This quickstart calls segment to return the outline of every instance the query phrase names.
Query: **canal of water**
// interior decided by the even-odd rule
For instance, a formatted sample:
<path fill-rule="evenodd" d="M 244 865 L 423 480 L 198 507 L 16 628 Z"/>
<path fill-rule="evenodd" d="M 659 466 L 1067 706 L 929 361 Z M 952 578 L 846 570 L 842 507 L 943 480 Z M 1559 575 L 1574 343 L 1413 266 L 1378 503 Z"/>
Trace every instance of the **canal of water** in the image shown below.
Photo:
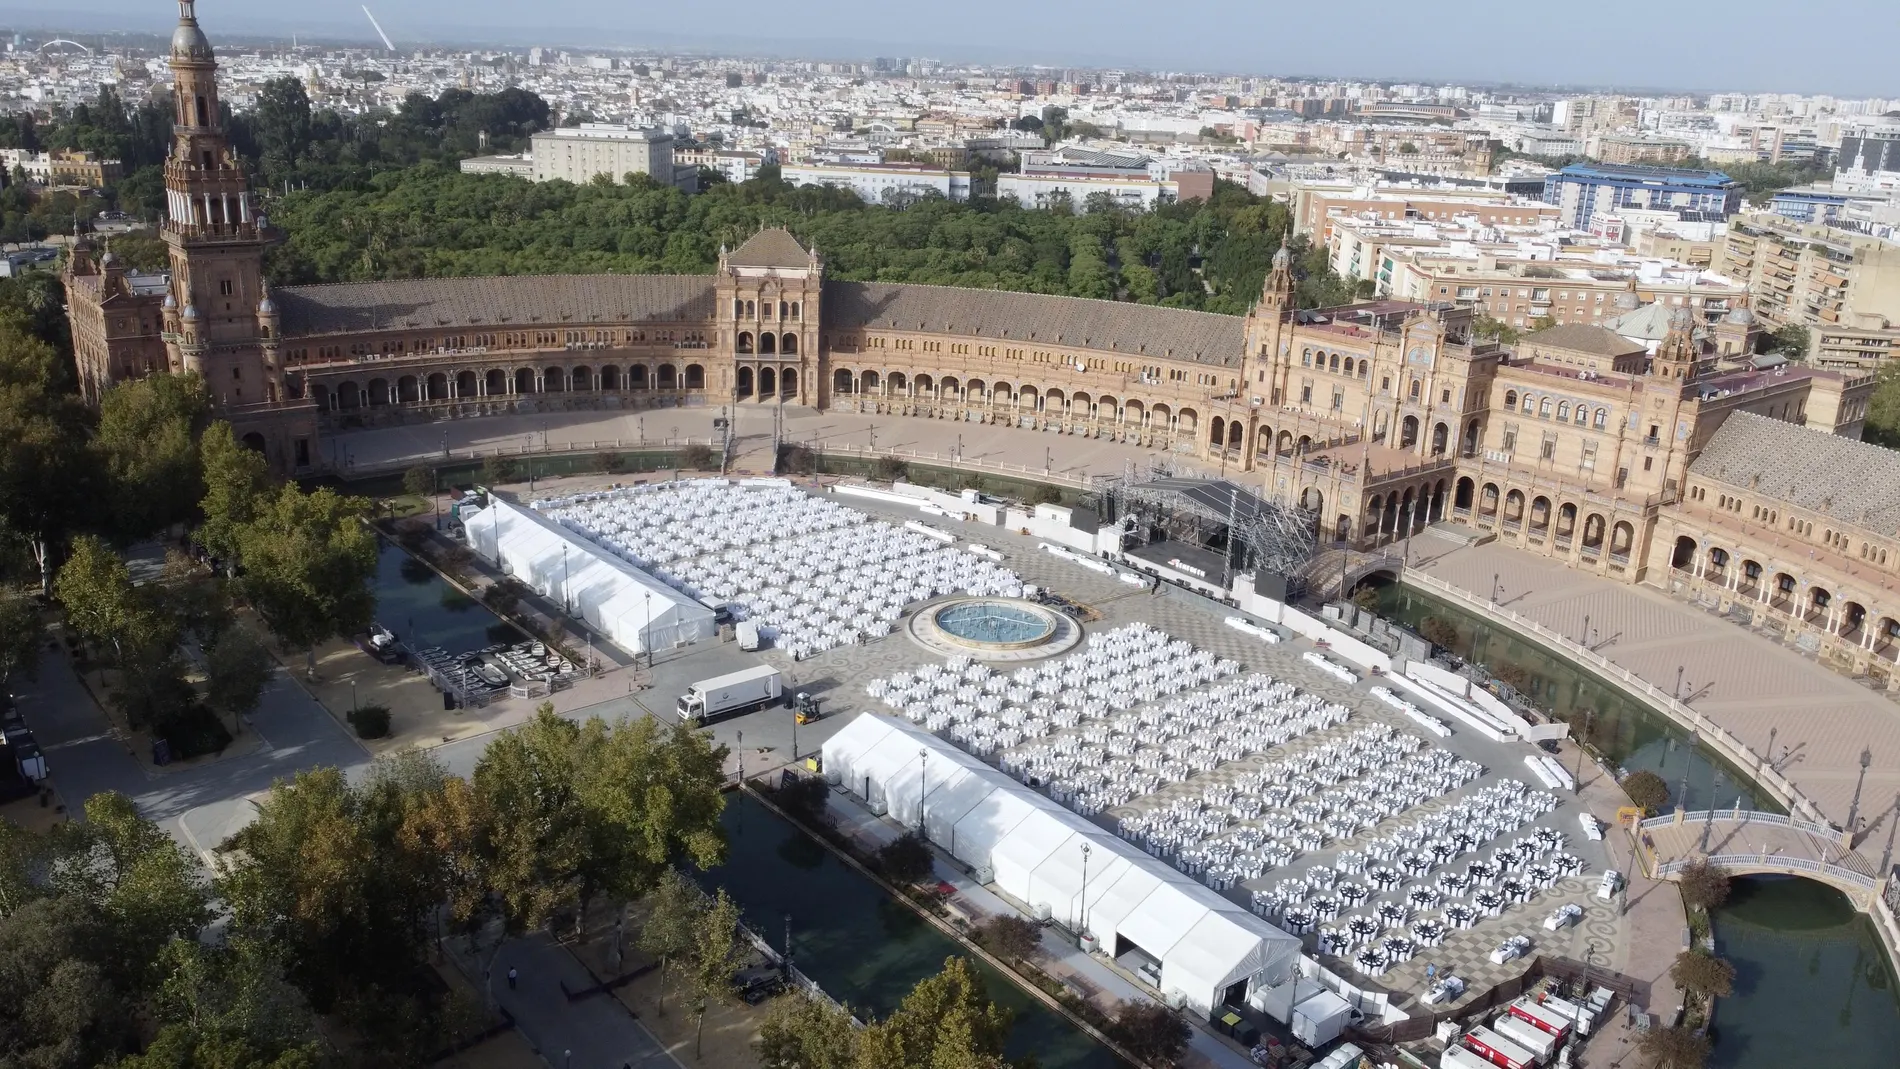
<path fill-rule="evenodd" d="M 498 642 L 522 640 L 523 634 L 443 579 L 429 566 L 389 540 L 379 537 L 377 571 L 371 582 L 376 598 L 375 619 L 398 635 L 410 648 L 423 649 L 439 646 L 452 653 L 470 653 Z"/>
<path fill-rule="evenodd" d="M 1870 919 L 1853 908 L 1844 895 L 1822 884 L 1791 877 L 1736 878 L 1729 901 L 1712 916 L 1718 954 L 1736 966 L 1735 992 L 1717 1004 L 1712 1069 L 1784 1069 L 1791 1066 L 1876 1067 L 1900 1065 L 1900 987 Z M 1512 665 L 1533 702 L 1577 726 L 1586 710 L 1594 710 L 1589 739 L 1608 759 L 1629 770 L 1650 769 L 1663 776 L 1675 796 L 1688 775 L 1688 807 L 1742 804 L 1779 809 L 1727 763 L 1689 743 L 1689 735 L 1651 707 L 1542 646 L 1431 595 L 1395 584 L 1380 589 L 1377 612 L 1416 630 L 1426 617 L 1436 616 L 1458 631 L 1452 652 L 1501 676 Z"/>
<path fill-rule="evenodd" d="M 789 918 L 794 963 L 830 994 L 862 1016 L 887 1016 L 918 981 L 940 971 L 947 957 L 969 956 L 965 950 L 807 835 L 746 794 L 729 794 L 723 821 L 730 843 L 729 860 L 701 877 L 706 886 L 723 887 L 743 911 L 748 926 L 781 947 Z M 981 961 L 976 961 L 991 997 L 1017 1014 L 1006 1053 L 1011 1059 L 1033 1054 L 1042 1069 L 1127 1069 L 1116 1056 Z"/>

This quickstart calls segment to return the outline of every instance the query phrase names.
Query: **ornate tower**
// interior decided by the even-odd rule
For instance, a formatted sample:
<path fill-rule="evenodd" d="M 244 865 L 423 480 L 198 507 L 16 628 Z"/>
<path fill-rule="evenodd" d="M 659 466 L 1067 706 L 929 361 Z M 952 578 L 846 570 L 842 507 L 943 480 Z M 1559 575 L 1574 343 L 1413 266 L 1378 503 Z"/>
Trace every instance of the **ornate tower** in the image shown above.
<path fill-rule="evenodd" d="M 1656 377 L 1682 384 L 1692 382 L 1696 373 L 1700 345 L 1694 334 L 1694 318 L 1688 307 L 1678 307 L 1671 312 L 1668 331 L 1652 360 L 1650 374 Z"/>
<path fill-rule="evenodd" d="M 819 404 L 824 395 L 819 349 L 824 263 L 817 250 L 803 247 L 788 230 L 768 227 L 729 252 L 722 249 L 715 281 L 718 363 L 731 369 L 727 382 L 708 382 L 709 389 L 730 390 L 733 401 Z"/>
<path fill-rule="evenodd" d="M 283 401 L 285 392 L 282 370 L 275 358 L 274 313 L 268 311 L 261 264 L 264 251 L 277 237 L 256 210 L 244 171 L 231 153 L 221 122 L 215 54 L 195 18 L 195 0 L 179 0 L 180 17 L 171 42 L 169 64 L 174 76 L 175 119 L 173 147 L 164 169 L 168 215 L 162 231 L 171 264 L 170 292 L 165 303 L 163 330 L 172 369 L 203 374 L 214 404 L 223 410 Z"/>

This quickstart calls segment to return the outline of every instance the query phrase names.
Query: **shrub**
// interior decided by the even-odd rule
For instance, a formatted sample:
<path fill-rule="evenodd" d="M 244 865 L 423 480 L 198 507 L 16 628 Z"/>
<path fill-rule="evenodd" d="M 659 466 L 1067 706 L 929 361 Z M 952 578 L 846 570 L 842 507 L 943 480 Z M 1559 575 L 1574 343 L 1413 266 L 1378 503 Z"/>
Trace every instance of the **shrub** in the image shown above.
<path fill-rule="evenodd" d="M 1512 663 L 1504 663 L 1495 670 L 1496 678 L 1518 692 L 1528 692 L 1532 681 L 1532 674 L 1525 667 Z"/>
<path fill-rule="evenodd" d="M 888 456 L 878 457 L 873 467 L 873 474 L 875 478 L 882 481 L 893 482 L 904 479 L 908 474 L 908 465 L 899 458 Z"/>
<path fill-rule="evenodd" d="M 232 737 L 222 721 L 208 708 L 201 704 L 192 704 L 164 715 L 153 722 L 153 735 L 166 739 L 174 758 L 181 759 L 222 751 L 232 741 Z"/>
<path fill-rule="evenodd" d="M 774 794 L 774 800 L 779 806 L 796 819 L 809 825 L 822 824 L 827 812 L 826 805 L 828 787 L 822 779 L 808 776 L 795 778 L 781 786 Z"/>
<path fill-rule="evenodd" d="M 486 485 L 497 485 L 518 482 L 521 476 L 521 468 L 519 462 L 511 457 L 496 455 L 485 458 L 481 471 L 481 480 Z"/>
<path fill-rule="evenodd" d="M 1698 950 L 1686 950 L 1678 955 L 1670 970 L 1670 975 L 1680 989 L 1703 997 L 1725 997 L 1731 994 L 1736 973 L 1735 967 L 1725 960 Z"/>
<path fill-rule="evenodd" d="M 1028 958 L 1040 945 L 1040 930 L 1035 924 L 1023 918 L 1011 915 L 997 915 L 986 920 L 975 930 L 974 937 L 977 943 L 999 957 L 1018 960 Z"/>
<path fill-rule="evenodd" d="M 399 522 L 396 527 L 397 541 L 412 552 L 419 551 L 430 540 L 431 522 L 424 519 L 406 519 Z"/>
<path fill-rule="evenodd" d="M 714 453 L 708 445 L 694 443 L 681 448 L 679 464 L 681 468 L 696 470 L 705 470 L 713 467 Z"/>
<path fill-rule="evenodd" d="M 627 467 L 626 459 L 620 454 L 615 452 L 601 452 L 595 456 L 595 465 L 601 471 L 607 473 L 618 473 L 624 471 Z"/>
<path fill-rule="evenodd" d="M 387 737 L 391 729 L 391 712 L 387 707 L 379 704 L 361 705 L 348 715 L 348 720 L 360 739 L 375 739 Z"/>
<path fill-rule="evenodd" d="M 1730 890 L 1730 876 L 1727 870 L 1709 863 L 1704 859 L 1693 860 L 1679 872 L 1677 881 L 1684 903 L 1694 910 L 1707 911 L 1718 907 L 1726 901 Z"/>
<path fill-rule="evenodd" d="M 806 446 L 788 443 L 780 446 L 778 457 L 778 470 L 780 474 L 809 475 L 816 471 L 816 458 L 812 450 Z"/>
<path fill-rule="evenodd" d="M 434 471 L 428 466 L 418 464 L 407 469 L 403 475 L 403 488 L 407 494 L 420 498 L 427 498 L 433 496 L 435 485 Z"/>
<path fill-rule="evenodd" d="M 1049 504 L 1053 505 L 1060 504 L 1062 499 L 1062 490 L 1054 485 L 1041 484 L 1036 487 L 1031 497 L 1031 504 Z"/>
<path fill-rule="evenodd" d="M 925 841 L 913 831 L 906 834 L 880 848 L 875 856 L 878 867 L 889 880 L 900 885 L 915 883 L 929 876 L 932 871 L 932 855 Z"/>
<path fill-rule="evenodd" d="M 513 612 L 519 602 L 520 594 L 518 581 L 509 578 L 489 586 L 482 594 L 482 602 L 498 615 L 505 616 Z"/>
<path fill-rule="evenodd" d="M 1646 1064 L 1654 1069 L 1701 1069 L 1705 1065 L 1711 1049 L 1711 1043 L 1707 1037 L 1685 1027 L 1653 1028 L 1640 1039 L 1639 1048 Z"/>
<path fill-rule="evenodd" d="M 1106 1031 L 1114 1039 L 1147 1064 L 1158 1066 L 1172 1065 L 1185 1050 L 1191 1038 L 1190 1028 L 1186 1021 L 1165 1006 L 1155 1003 L 1126 1001 L 1118 1005 L 1114 1017 Z"/>
<path fill-rule="evenodd" d="M 1669 803 L 1669 791 L 1667 783 L 1655 773 L 1645 769 L 1631 774 L 1622 780 L 1622 786 L 1632 803 L 1651 815 L 1659 811 Z"/>
<path fill-rule="evenodd" d="M 1458 633 L 1454 625 L 1437 616 L 1427 616 L 1420 622 L 1419 635 L 1434 646 L 1444 649 L 1453 649 L 1458 641 Z"/>

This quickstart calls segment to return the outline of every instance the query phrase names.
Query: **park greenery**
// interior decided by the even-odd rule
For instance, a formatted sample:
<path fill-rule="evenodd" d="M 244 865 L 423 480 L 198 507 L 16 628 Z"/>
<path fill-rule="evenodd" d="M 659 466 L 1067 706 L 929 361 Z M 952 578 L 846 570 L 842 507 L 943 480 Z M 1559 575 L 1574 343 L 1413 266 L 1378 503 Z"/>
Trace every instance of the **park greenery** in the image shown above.
<path fill-rule="evenodd" d="M 921 981 L 890 1015 L 854 1031 L 847 1010 L 826 1003 L 800 998 L 780 1000 L 762 1025 L 758 1047 L 765 1069 L 1004 1069 L 1011 1064 L 1002 1056 L 1014 1014 L 990 1000 L 983 979 L 967 958 L 950 957 L 940 972 Z"/>

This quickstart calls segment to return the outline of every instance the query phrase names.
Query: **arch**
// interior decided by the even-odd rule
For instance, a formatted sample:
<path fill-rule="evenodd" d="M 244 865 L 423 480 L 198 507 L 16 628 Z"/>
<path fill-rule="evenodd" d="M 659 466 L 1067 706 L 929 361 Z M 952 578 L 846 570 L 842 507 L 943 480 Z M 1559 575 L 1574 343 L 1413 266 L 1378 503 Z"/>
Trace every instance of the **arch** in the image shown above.
<path fill-rule="evenodd" d="M 1094 408 L 1090 395 L 1085 392 L 1075 392 L 1070 395 L 1068 403 L 1070 410 L 1075 414 L 1086 417 L 1094 414 Z"/>
<path fill-rule="evenodd" d="M 1256 451 L 1258 455 L 1269 455 L 1273 450 L 1276 438 L 1274 433 L 1270 427 L 1262 425 L 1255 431 Z"/>
<path fill-rule="evenodd" d="M 455 388 L 455 396 L 464 398 L 474 396 L 478 393 L 478 380 L 476 375 L 473 371 L 465 370 L 458 373 L 456 377 Z"/>
<path fill-rule="evenodd" d="M 1678 569 L 1689 569 L 1693 566 L 1698 546 L 1697 540 L 1687 535 L 1681 535 L 1676 538 L 1671 558 L 1671 567 Z"/>
<path fill-rule="evenodd" d="M 551 367 L 544 370 L 542 374 L 543 388 L 546 392 L 565 392 L 565 377 L 563 369 L 556 367 Z"/>
<path fill-rule="evenodd" d="M 1717 547 L 1711 547 L 1708 552 L 1708 566 L 1706 574 L 1719 579 L 1725 579 L 1730 558 L 1729 553 L 1724 549 Z"/>
<path fill-rule="evenodd" d="M 1574 503 L 1564 502 L 1558 507 L 1555 537 L 1561 541 L 1568 541 L 1574 536 L 1578 513 L 1578 508 Z"/>
<path fill-rule="evenodd" d="M 514 392 L 518 394 L 529 394 L 537 392 L 538 378 L 533 368 L 521 368 L 516 371 L 514 377 Z"/>
<path fill-rule="evenodd" d="M 780 374 L 780 396 L 789 398 L 799 396 L 800 374 L 796 367 L 783 368 Z"/>
<path fill-rule="evenodd" d="M 1479 509 L 1480 515 L 1489 517 L 1494 516 L 1498 513 L 1501 501 L 1501 491 L 1498 485 L 1487 481 L 1481 488 Z"/>
<path fill-rule="evenodd" d="M 792 333 L 784 333 L 779 351 L 784 355 L 797 355 L 799 351 L 798 335 Z"/>
<path fill-rule="evenodd" d="M 749 355 L 754 353 L 754 335 L 748 331 L 742 331 L 737 335 L 736 344 L 736 353 L 743 355 Z"/>
<path fill-rule="evenodd" d="M 1231 420 L 1229 424 L 1228 443 L 1229 448 L 1238 449 L 1242 448 L 1244 444 L 1243 438 L 1246 431 L 1245 425 L 1240 420 Z"/>
<path fill-rule="evenodd" d="M 1900 653 L 1900 620 L 1884 615 L 1876 622 L 1873 648 L 1876 654 L 1890 660 L 1900 660 L 1896 655 Z"/>
<path fill-rule="evenodd" d="M 1288 454 L 1293 450 L 1295 442 L 1294 435 L 1290 431 L 1284 430 L 1278 435 L 1276 451 L 1283 455 Z"/>
<path fill-rule="evenodd" d="M 331 388 L 319 383 L 313 383 L 310 388 L 311 399 L 315 402 L 320 412 L 327 412 L 331 410 L 333 400 Z"/>
<path fill-rule="evenodd" d="M 436 372 L 429 375 L 426 381 L 427 400 L 433 401 L 449 399 L 449 382 L 447 374 L 443 372 Z"/>
<path fill-rule="evenodd" d="M 952 376 L 946 376 L 938 384 L 938 393 L 940 397 L 953 399 L 961 397 L 962 387 L 959 380 Z"/>
<path fill-rule="evenodd" d="M 742 365 L 736 369 L 735 384 L 735 396 L 741 399 L 749 398 L 754 395 L 754 376 L 753 367 Z"/>
<path fill-rule="evenodd" d="M 1355 363 L 1353 357 L 1347 356 L 1343 363 L 1343 373 L 1348 376 L 1353 376 L 1355 373 Z"/>
<path fill-rule="evenodd" d="M 909 378 L 901 372 L 893 372 L 886 375 L 885 393 L 890 394 L 906 394 L 909 389 Z"/>
<path fill-rule="evenodd" d="M 241 442 L 247 448 L 260 454 L 266 453 L 266 442 L 263 436 L 257 432 L 249 432 L 242 437 Z"/>
<path fill-rule="evenodd" d="M 778 387 L 776 367 L 761 367 L 758 372 L 758 396 L 762 399 L 776 395 Z"/>
<path fill-rule="evenodd" d="M 1439 479 L 1433 489 L 1427 515 L 1428 522 L 1438 522 L 1444 520 L 1447 488 L 1447 480 Z"/>
<path fill-rule="evenodd" d="M 1311 435 L 1301 435 L 1296 444 L 1297 453 L 1304 454 L 1310 452 L 1313 442 Z"/>
<path fill-rule="evenodd" d="M 1476 417 L 1467 422 L 1462 449 L 1463 453 L 1467 456 L 1476 456 L 1481 438 L 1481 427 L 1480 422 Z"/>
<path fill-rule="evenodd" d="M 1627 556 L 1632 550 L 1635 533 L 1633 524 L 1625 520 L 1618 520 L 1612 529 L 1610 550 L 1613 556 Z"/>
<path fill-rule="evenodd" d="M 965 398 L 969 400 L 984 400 L 987 396 L 987 387 L 985 381 L 981 379 L 971 379 L 965 385 L 963 391 Z"/>
<path fill-rule="evenodd" d="M 1418 500 L 1415 488 L 1408 487 L 1403 494 L 1397 514 L 1398 521 L 1402 528 L 1402 533 L 1408 535 L 1415 529 L 1417 523 L 1418 505 Z"/>
<path fill-rule="evenodd" d="M 879 393 L 880 379 L 878 372 L 874 371 L 864 371 L 860 377 L 860 392 L 867 393 Z"/>
<path fill-rule="evenodd" d="M 1401 422 L 1401 435 L 1400 448 L 1410 448 L 1417 443 L 1419 435 L 1419 419 L 1413 415 L 1406 415 Z"/>
<path fill-rule="evenodd" d="M 775 355 L 777 350 L 776 335 L 769 332 L 761 332 L 758 337 L 758 354 L 763 355 Z"/>
<path fill-rule="evenodd" d="M 649 388 L 650 377 L 648 367 L 643 364 L 633 364 L 628 369 L 628 376 L 627 389 L 645 390 Z"/>
<path fill-rule="evenodd" d="M 913 378 L 913 387 L 916 393 L 921 396 L 932 396 L 935 392 L 935 383 L 931 375 L 925 374 L 919 374 Z"/>
<path fill-rule="evenodd" d="M 849 369 L 839 368 L 834 371 L 832 389 L 834 393 L 847 395 L 853 393 L 854 375 Z"/>
<path fill-rule="evenodd" d="M 508 392 L 508 377 L 505 370 L 497 368 L 487 370 L 484 379 L 486 393 L 490 395 L 499 395 Z"/>
<path fill-rule="evenodd" d="M 1444 456 L 1449 447 L 1449 425 L 1443 422 L 1439 422 L 1434 425 L 1431 439 L 1430 452 L 1431 456 Z"/>
<path fill-rule="evenodd" d="M 1851 600 L 1843 600 L 1840 619 L 1835 631 L 1837 637 L 1860 644 L 1864 641 L 1866 625 L 1868 621 L 1868 612 L 1864 604 Z"/>
<path fill-rule="evenodd" d="M 1175 421 L 1178 426 L 1185 431 L 1192 432 L 1197 428 L 1198 418 L 1194 409 L 1184 407 L 1178 413 Z"/>
<path fill-rule="evenodd" d="M 1775 572 L 1772 581 L 1769 601 L 1771 605 L 1792 613 L 1794 606 L 1794 597 L 1798 584 L 1796 580 L 1791 574 L 1784 572 Z"/>
<path fill-rule="evenodd" d="M 704 389 L 706 384 L 705 379 L 705 372 L 703 366 L 697 363 L 687 364 L 684 370 L 684 389 Z"/>
<path fill-rule="evenodd" d="M 591 368 L 585 365 L 574 368 L 570 375 L 570 385 L 572 390 L 576 392 L 584 392 L 592 389 L 594 377 Z"/>
<path fill-rule="evenodd" d="M 415 402 L 419 399 L 417 378 L 413 375 L 403 375 L 398 378 L 396 385 L 396 400 L 401 403 Z"/>
<path fill-rule="evenodd" d="M 337 407 L 342 410 L 355 410 L 363 406 L 364 401 L 362 388 L 354 381 L 346 380 L 336 386 L 336 397 Z"/>
<path fill-rule="evenodd" d="M 1562 401 L 1557 405 L 1556 418 L 1557 422 L 1568 422 L 1570 418 L 1570 402 L 1566 401 Z"/>
<path fill-rule="evenodd" d="M 678 388 L 678 370 L 669 362 L 663 362 L 656 368 L 655 379 L 655 388 L 663 390 L 672 390 Z"/>
<path fill-rule="evenodd" d="M 391 395 L 389 384 L 385 378 L 374 378 L 369 381 L 367 389 L 367 404 L 373 407 L 386 405 L 390 403 Z"/>
<path fill-rule="evenodd" d="M 1811 621 L 1825 617 L 1834 597 L 1830 591 L 1823 587 L 1817 585 L 1810 588 L 1806 601 L 1804 619 Z"/>
<path fill-rule="evenodd" d="M 1507 409 L 1515 409 L 1518 401 L 1518 393 L 1514 390 L 1507 390 L 1504 399 L 1504 407 Z"/>
<path fill-rule="evenodd" d="M 1607 424 L 1607 409 L 1603 408 L 1598 408 L 1594 410 L 1593 425 L 1594 429 L 1605 429 Z"/>
<path fill-rule="evenodd" d="M 622 376 L 621 369 L 615 365 L 606 365 L 601 368 L 599 388 L 604 391 L 622 390 Z"/>
<path fill-rule="evenodd" d="M 1209 445 L 1214 448 L 1223 448 L 1225 444 L 1225 430 L 1226 422 L 1221 416 L 1215 416 L 1210 422 L 1210 428 Z"/>
<path fill-rule="evenodd" d="M 1374 493 L 1368 500 L 1365 508 L 1366 520 L 1364 526 L 1369 527 L 1376 526 L 1378 519 L 1382 514 L 1384 499 L 1383 495 Z"/>
<path fill-rule="evenodd" d="M 1750 559 L 1745 559 L 1741 562 L 1740 581 L 1737 589 L 1747 596 L 1759 598 L 1764 572 L 1763 566 L 1757 561 Z"/>
<path fill-rule="evenodd" d="M 1472 508 L 1476 485 L 1474 479 L 1468 476 L 1461 476 L 1456 480 L 1453 498 L 1453 510 L 1467 512 Z"/>
<path fill-rule="evenodd" d="M 1522 523 L 1526 504 L 1526 495 L 1521 491 L 1514 488 L 1506 493 L 1503 519 L 1506 524 L 1514 526 Z"/>
<path fill-rule="evenodd" d="M 1070 403 L 1064 390 L 1051 388 L 1044 392 L 1044 406 L 1047 411 L 1067 411 Z"/>
<path fill-rule="evenodd" d="M 1018 408 L 1026 408 L 1032 411 L 1039 410 L 1042 406 L 1039 388 L 1029 385 L 1023 385 L 1017 390 L 1016 403 Z"/>
<path fill-rule="evenodd" d="M 1144 402 L 1132 398 L 1123 403 L 1123 421 L 1139 426 L 1146 423 L 1147 417 Z"/>
<path fill-rule="evenodd" d="M 1586 552 L 1594 553 L 1600 550 L 1607 530 L 1607 523 L 1603 515 L 1596 513 L 1591 513 L 1585 518 L 1583 532 L 1583 547 Z"/>
<path fill-rule="evenodd" d="M 1541 534 L 1548 532 L 1552 517 L 1552 503 L 1548 497 L 1541 495 L 1537 495 L 1530 501 L 1530 529 L 1534 532 Z"/>
<path fill-rule="evenodd" d="M 1149 425 L 1164 428 L 1171 428 L 1173 424 L 1173 411 L 1167 403 L 1157 402 L 1150 406 L 1148 419 Z"/>

